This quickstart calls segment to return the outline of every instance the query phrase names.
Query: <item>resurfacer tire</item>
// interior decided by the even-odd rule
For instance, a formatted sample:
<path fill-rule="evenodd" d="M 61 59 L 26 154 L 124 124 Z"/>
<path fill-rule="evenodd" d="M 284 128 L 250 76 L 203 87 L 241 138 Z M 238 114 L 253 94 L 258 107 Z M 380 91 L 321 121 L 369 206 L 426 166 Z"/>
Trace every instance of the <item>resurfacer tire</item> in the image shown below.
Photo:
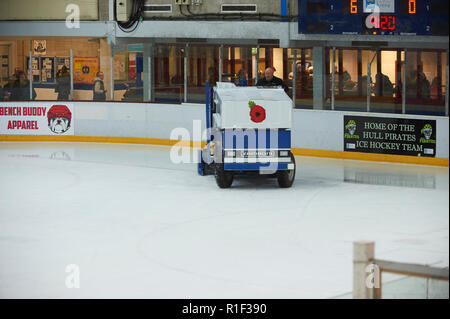
<path fill-rule="evenodd" d="M 217 164 L 215 173 L 215 177 L 217 185 L 221 188 L 227 188 L 231 187 L 233 180 L 233 173 L 228 171 L 225 171 L 224 168 L 223 163 L 221 164 Z"/>
<path fill-rule="evenodd" d="M 291 187 L 295 179 L 296 168 L 295 159 L 292 153 L 290 153 L 291 161 L 294 165 L 294 169 L 292 170 L 286 170 L 278 171 L 277 173 L 277 177 L 278 183 L 280 188 L 287 188 Z"/>

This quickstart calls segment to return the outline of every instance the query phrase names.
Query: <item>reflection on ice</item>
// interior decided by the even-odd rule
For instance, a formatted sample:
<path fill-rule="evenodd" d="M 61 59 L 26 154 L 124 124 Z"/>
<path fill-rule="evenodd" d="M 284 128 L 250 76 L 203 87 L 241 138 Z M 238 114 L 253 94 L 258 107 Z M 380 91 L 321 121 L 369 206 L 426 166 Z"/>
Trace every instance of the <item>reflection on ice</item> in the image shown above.
<path fill-rule="evenodd" d="M 436 187 L 435 176 L 430 174 L 408 173 L 403 173 L 383 172 L 366 170 L 364 171 L 352 169 L 345 167 L 344 172 L 344 181 L 346 182 L 368 184 L 374 185 L 397 186 L 402 187 L 425 188 L 433 189 Z"/>
<path fill-rule="evenodd" d="M 71 160 L 71 156 L 67 153 L 64 151 L 56 151 L 52 153 L 51 153 L 49 158 L 51 159 L 64 160 Z"/>

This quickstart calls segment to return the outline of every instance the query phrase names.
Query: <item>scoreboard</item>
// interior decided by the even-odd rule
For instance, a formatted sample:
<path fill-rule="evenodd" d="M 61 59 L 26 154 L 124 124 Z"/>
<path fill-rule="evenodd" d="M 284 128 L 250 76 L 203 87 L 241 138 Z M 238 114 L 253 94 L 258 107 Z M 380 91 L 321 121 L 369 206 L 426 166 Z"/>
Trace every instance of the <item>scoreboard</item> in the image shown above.
<path fill-rule="evenodd" d="M 425 35 L 448 36 L 448 20 L 449 0 L 327 0 L 298 0 L 299 21 L 298 26 L 299 33 L 306 34 L 347 34 L 370 35 Z"/>

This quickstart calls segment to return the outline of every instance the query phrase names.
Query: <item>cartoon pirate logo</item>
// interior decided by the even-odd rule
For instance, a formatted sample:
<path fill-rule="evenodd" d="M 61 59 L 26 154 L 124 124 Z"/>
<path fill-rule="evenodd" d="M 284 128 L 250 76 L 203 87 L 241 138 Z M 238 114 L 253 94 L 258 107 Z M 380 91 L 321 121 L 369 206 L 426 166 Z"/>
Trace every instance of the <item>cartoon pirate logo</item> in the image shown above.
<path fill-rule="evenodd" d="M 48 126 L 53 133 L 60 134 L 65 133 L 70 127 L 72 116 L 72 114 L 68 107 L 64 105 L 53 105 L 47 113 L 48 122 Z"/>
<path fill-rule="evenodd" d="M 426 140 L 430 140 L 432 135 L 433 129 L 432 131 L 432 126 L 430 124 L 426 124 L 422 129 L 421 132 L 425 137 Z"/>
<path fill-rule="evenodd" d="M 349 133 L 349 135 L 353 136 L 356 130 L 356 124 L 354 120 L 350 120 L 345 127 L 345 129 L 347 129 Z"/>

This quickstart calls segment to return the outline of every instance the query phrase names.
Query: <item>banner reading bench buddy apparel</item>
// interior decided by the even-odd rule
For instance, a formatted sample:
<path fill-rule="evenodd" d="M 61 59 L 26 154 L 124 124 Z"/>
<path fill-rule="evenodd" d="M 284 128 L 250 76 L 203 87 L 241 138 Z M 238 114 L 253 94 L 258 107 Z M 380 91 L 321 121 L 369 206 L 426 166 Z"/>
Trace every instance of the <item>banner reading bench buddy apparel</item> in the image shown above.
<path fill-rule="evenodd" d="M 0 134 L 11 135 L 74 135 L 74 120 L 73 103 L 69 103 L 54 101 L 56 102 L 0 102 Z"/>

